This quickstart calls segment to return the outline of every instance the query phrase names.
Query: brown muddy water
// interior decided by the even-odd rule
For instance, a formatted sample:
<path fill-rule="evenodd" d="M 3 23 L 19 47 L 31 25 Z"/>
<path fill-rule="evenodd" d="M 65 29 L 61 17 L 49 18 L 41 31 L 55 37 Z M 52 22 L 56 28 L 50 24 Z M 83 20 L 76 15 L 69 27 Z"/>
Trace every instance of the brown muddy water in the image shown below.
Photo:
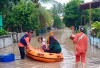
<path fill-rule="evenodd" d="M 55 30 L 54 32 L 55 36 L 58 40 L 60 43 L 62 48 L 62 52 L 64 57 L 63 61 L 59 62 L 52 63 L 48 63 L 36 61 L 27 57 L 23 60 L 17 60 L 13 62 L 7 63 L 0 63 L 0 68 L 75 68 L 75 58 L 73 46 L 72 42 L 69 38 L 69 37 L 71 34 L 71 30 L 68 28 L 64 28 L 66 29 L 59 30 Z M 86 57 L 86 68 L 100 68 L 100 49 L 98 49 L 95 47 L 88 45 L 88 49 Z M 19 58 L 20 55 L 19 52 L 17 44 L 18 43 L 14 44 L 11 46 L 1 49 L 0 50 L 0 54 L 15 53 L 16 59 Z M 34 48 L 35 47 L 39 48 L 40 46 L 38 45 L 40 45 L 37 40 L 38 37 L 34 37 L 33 39 L 32 37 L 31 44 Z M 48 36 L 48 33 L 47 33 L 43 35 L 44 37 L 45 40 Z M 81 68 L 81 64 L 80 62 L 79 68 Z"/>

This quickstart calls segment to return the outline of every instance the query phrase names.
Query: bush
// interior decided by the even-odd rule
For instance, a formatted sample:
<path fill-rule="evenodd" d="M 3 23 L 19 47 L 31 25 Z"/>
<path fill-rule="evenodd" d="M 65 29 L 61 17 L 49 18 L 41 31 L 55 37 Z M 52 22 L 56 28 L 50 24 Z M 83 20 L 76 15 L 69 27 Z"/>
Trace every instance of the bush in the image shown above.
<path fill-rule="evenodd" d="M 97 38 L 100 37 L 100 22 L 97 21 L 92 24 L 92 29 L 91 27 L 92 31 L 92 35 L 96 35 Z"/>
<path fill-rule="evenodd" d="M 36 32 L 36 36 L 39 36 L 40 32 L 41 31 L 37 29 Z"/>
<path fill-rule="evenodd" d="M 8 33 L 7 31 L 3 29 L 4 30 L 0 30 L 0 36 L 5 35 L 9 34 Z"/>
<path fill-rule="evenodd" d="M 77 30 L 77 33 L 80 33 L 80 30 Z"/>
<path fill-rule="evenodd" d="M 4 25 L 6 29 L 9 28 L 11 32 L 15 32 L 16 31 L 17 32 L 30 30 L 39 29 L 35 27 L 39 26 L 38 20 L 39 12 L 37 7 L 36 9 L 36 4 L 34 3 L 30 0 L 21 0 L 17 5 L 13 6 L 12 7 L 11 13 L 10 11 L 7 15 L 7 19 L 5 20 L 6 22 L 5 21 Z"/>

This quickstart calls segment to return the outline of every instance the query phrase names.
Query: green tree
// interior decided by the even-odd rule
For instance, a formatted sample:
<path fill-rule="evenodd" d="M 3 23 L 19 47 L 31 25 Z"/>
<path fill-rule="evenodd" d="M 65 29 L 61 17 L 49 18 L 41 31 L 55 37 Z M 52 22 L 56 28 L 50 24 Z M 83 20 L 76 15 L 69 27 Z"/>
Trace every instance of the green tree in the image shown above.
<path fill-rule="evenodd" d="M 23 31 L 21 30 L 26 31 L 30 29 L 32 30 L 36 29 L 39 29 L 38 17 L 39 15 L 38 9 L 36 8 L 36 4 L 31 1 L 30 1 L 23 0 L 19 2 L 17 6 L 13 6 L 12 8 L 12 12 L 8 13 L 7 21 L 5 22 L 5 26 L 7 24 L 9 24 L 9 26 L 7 25 L 6 28 L 10 28 L 11 31 L 17 31 L 15 30 L 19 31 Z"/>
<path fill-rule="evenodd" d="M 54 25 L 54 27 L 58 27 L 62 28 L 64 25 L 63 21 L 60 19 L 60 15 L 61 17 L 63 15 L 64 5 L 60 3 L 56 2 L 57 3 L 52 5 L 54 6 L 51 8 L 52 18 L 54 21 L 53 27 Z"/>
<path fill-rule="evenodd" d="M 64 22 L 67 27 L 69 27 L 77 25 L 77 26 L 80 25 L 80 21 L 81 17 L 80 18 L 81 14 L 82 13 L 78 10 L 80 3 L 83 3 L 83 1 L 79 0 L 71 0 L 70 2 L 66 4 L 64 11 L 65 15 L 64 18 Z"/>
<path fill-rule="evenodd" d="M 100 19 L 99 12 L 99 8 L 94 8 L 96 9 L 92 9 L 91 12 L 91 20 L 94 21 L 100 21 L 99 17 Z"/>
<path fill-rule="evenodd" d="M 11 20 L 14 21 L 14 20 L 8 17 L 11 17 L 12 13 L 11 13 L 13 5 L 15 5 L 21 0 L 0 0 L 0 14 L 1 14 L 3 18 L 3 22 L 4 26 L 2 27 L 7 28 L 5 27 L 9 25 L 7 24 L 5 24 L 8 19 L 9 19 L 10 22 Z M 12 25 L 11 23 L 10 25 Z M 10 16 L 10 14 L 11 14 L 11 15 Z"/>
<path fill-rule="evenodd" d="M 92 30 L 93 28 L 92 32 L 95 31 L 97 38 L 100 37 L 100 22 L 97 21 L 92 24 Z"/>
<path fill-rule="evenodd" d="M 4 17 L 7 13 L 7 12 L 11 10 L 13 4 L 17 5 L 16 4 L 21 0 L 0 0 L 0 13 L 1 11 Z"/>
<path fill-rule="evenodd" d="M 39 15 L 41 24 L 42 27 L 46 26 L 45 27 L 45 28 L 48 27 L 52 26 L 51 25 L 51 16 L 49 12 L 44 8 L 40 5 L 39 7 L 39 11 L 40 17 Z"/>
<path fill-rule="evenodd" d="M 61 23 L 62 23 L 59 16 L 57 15 L 53 15 L 54 23 L 54 25 L 52 26 L 56 27 L 60 27 L 61 29 Z"/>

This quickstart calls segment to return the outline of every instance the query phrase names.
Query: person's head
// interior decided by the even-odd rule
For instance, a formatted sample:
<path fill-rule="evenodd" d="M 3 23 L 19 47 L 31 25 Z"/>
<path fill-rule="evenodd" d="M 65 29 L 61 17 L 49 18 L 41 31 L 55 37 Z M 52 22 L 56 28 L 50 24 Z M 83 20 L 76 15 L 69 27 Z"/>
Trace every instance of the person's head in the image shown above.
<path fill-rule="evenodd" d="M 70 38 L 72 41 L 74 39 L 75 35 L 71 35 Z"/>
<path fill-rule="evenodd" d="M 54 36 L 54 33 L 51 31 L 49 34 L 49 36 Z"/>
<path fill-rule="evenodd" d="M 27 30 L 27 35 L 30 36 L 34 33 L 32 32 L 34 31 L 30 30 L 28 32 Z"/>
<path fill-rule="evenodd" d="M 80 32 L 84 32 L 83 33 L 85 32 L 85 28 L 82 26 L 79 28 Z"/>
<path fill-rule="evenodd" d="M 43 42 L 43 38 L 41 37 L 39 37 L 38 40 L 39 43 L 42 43 Z"/>

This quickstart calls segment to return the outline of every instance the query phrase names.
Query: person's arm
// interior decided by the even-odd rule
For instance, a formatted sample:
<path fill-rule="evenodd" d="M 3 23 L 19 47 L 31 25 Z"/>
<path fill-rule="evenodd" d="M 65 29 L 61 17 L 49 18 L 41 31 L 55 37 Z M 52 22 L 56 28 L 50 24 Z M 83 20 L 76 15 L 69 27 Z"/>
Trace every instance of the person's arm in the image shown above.
<path fill-rule="evenodd" d="M 78 39 L 78 34 L 76 34 L 74 40 L 73 38 L 73 43 L 77 43 Z"/>
<path fill-rule="evenodd" d="M 88 38 L 86 36 L 86 52 L 87 50 L 88 42 Z"/>
<path fill-rule="evenodd" d="M 31 45 L 29 43 L 29 38 L 27 37 L 25 38 L 24 38 L 27 44 L 27 46 Z"/>
<path fill-rule="evenodd" d="M 43 49 L 41 44 L 40 47 L 41 51 Z"/>
<path fill-rule="evenodd" d="M 47 44 L 47 48 L 45 49 L 49 50 L 49 44 Z"/>
<path fill-rule="evenodd" d="M 75 54 L 77 54 L 76 49 L 78 38 L 78 34 L 76 34 L 74 40 L 73 38 L 74 48 Z"/>

